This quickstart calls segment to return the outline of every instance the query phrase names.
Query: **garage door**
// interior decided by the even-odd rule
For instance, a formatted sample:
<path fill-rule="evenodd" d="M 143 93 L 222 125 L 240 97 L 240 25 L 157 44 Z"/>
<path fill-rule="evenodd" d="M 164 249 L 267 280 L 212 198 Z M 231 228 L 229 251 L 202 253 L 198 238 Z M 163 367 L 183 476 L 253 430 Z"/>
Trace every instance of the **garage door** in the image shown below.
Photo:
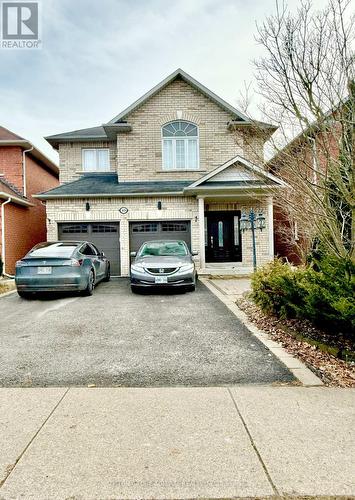
<path fill-rule="evenodd" d="M 110 261 L 111 267 L 111 274 L 116 276 L 120 274 L 119 234 L 119 223 L 95 222 L 97 223 L 67 223 L 59 225 L 59 240 L 72 240 L 76 241 L 84 240 L 93 243 L 99 250 L 104 252 L 107 257 Z"/>
<path fill-rule="evenodd" d="M 145 221 L 143 222 L 134 222 L 130 223 L 130 251 L 137 251 L 145 241 L 158 240 L 164 240 L 168 239 L 181 240 L 185 241 L 191 250 L 191 236 L 190 221 Z"/>

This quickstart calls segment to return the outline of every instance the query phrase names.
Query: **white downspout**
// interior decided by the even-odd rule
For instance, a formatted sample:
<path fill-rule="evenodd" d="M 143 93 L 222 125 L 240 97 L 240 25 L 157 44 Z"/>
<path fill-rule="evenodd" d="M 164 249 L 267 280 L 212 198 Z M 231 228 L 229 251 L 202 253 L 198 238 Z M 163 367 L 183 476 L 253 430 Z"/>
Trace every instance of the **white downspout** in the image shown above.
<path fill-rule="evenodd" d="M 30 152 L 34 149 L 33 146 L 30 149 L 24 150 L 22 154 L 23 156 L 23 162 L 22 160 L 23 166 L 23 196 L 26 197 L 27 197 L 26 178 L 26 156 L 25 158 L 26 153 Z"/>
<path fill-rule="evenodd" d="M 3 265 L 3 275 L 7 276 L 8 277 L 13 278 L 13 276 L 6 274 L 5 261 L 6 261 L 5 242 L 5 205 L 11 202 L 11 197 L 9 197 L 1 206 L 1 234 L 2 246 L 1 257 Z"/>

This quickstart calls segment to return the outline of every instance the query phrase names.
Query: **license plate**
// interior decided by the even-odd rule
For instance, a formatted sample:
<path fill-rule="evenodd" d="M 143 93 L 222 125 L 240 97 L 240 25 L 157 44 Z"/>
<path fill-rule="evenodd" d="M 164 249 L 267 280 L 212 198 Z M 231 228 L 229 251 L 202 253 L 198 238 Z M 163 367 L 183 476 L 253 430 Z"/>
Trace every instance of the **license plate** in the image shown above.
<path fill-rule="evenodd" d="M 37 272 L 39 274 L 51 274 L 52 272 L 52 267 L 38 267 Z"/>
<path fill-rule="evenodd" d="M 164 284 L 168 283 L 168 280 L 166 276 L 157 276 L 159 277 L 155 277 L 155 283 L 158 284 Z"/>

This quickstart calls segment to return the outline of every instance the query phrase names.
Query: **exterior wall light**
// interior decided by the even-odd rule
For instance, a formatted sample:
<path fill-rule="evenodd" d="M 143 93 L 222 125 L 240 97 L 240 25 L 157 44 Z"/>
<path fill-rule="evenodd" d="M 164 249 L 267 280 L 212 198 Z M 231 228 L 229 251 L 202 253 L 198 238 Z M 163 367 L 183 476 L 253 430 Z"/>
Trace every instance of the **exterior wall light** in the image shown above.
<path fill-rule="evenodd" d="M 91 203 L 87 202 L 85 204 L 85 209 L 86 211 L 90 211 L 90 204 Z"/>
<path fill-rule="evenodd" d="M 256 218 L 256 226 L 261 232 L 264 228 L 265 229 L 266 224 L 265 223 L 265 217 L 262 210 L 260 210 Z"/>
<path fill-rule="evenodd" d="M 253 256 L 253 267 L 255 272 L 257 268 L 256 259 L 256 251 L 255 230 L 257 229 L 261 231 L 265 228 L 266 224 L 265 223 L 265 217 L 261 209 L 256 216 L 253 207 L 248 214 L 244 211 L 242 212 L 240 220 L 240 228 L 243 233 L 248 230 L 252 231 Z"/>
<path fill-rule="evenodd" d="M 161 210 L 162 208 L 162 202 L 160 201 L 158 201 L 157 206 L 158 210 Z"/>

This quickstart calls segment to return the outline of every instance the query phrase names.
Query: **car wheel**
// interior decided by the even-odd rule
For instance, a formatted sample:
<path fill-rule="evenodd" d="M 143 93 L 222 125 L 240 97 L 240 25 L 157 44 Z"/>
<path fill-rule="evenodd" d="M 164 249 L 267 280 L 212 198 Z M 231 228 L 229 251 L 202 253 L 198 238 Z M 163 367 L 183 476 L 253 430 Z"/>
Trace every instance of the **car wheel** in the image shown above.
<path fill-rule="evenodd" d="M 103 281 L 106 282 L 110 281 L 111 274 L 110 273 L 110 265 L 108 265 L 106 275 Z"/>
<path fill-rule="evenodd" d="M 91 270 L 89 275 L 87 287 L 85 289 L 83 293 L 86 296 L 91 296 L 93 293 L 94 288 L 95 284 L 95 278 L 93 270 Z"/>
<path fill-rule="evenodd" d="M 32 294 L 28 292 L 18 291 L 17 290 L 18 295 L 22 298 L 24 299 L 28 299 L 32 297 Z"/>

